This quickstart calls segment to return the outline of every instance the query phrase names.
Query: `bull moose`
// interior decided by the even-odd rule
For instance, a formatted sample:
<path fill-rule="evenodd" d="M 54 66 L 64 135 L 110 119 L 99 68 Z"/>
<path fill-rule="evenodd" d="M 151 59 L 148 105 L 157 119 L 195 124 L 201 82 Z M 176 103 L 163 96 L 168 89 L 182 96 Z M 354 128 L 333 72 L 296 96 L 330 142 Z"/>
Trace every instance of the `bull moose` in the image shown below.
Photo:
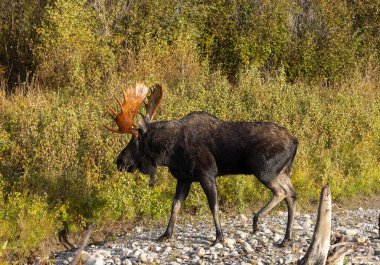
<path fill-rule="evenodd" d="M 290 180 L 290 172 L 297 149 L 298 141 L 285 128 L 271 122 L 231 122 L 221 120 L 214 116 L 202 111 L 193 112 L 178 120 L 152 122 L 157 109 L 162 99 L 162 88 L 159 84 L 149 88 L 144 83 L 140 83 L 124 92 L 124 102 L 122 103 L 115 97 L 122 110 L 118 113 L 108 106 L 109 113 L 118 125 L 117 129 L 105 125 L 111 132 L 132 134 L 131 140 L 117 157 L 117 167 L 119 171 L 134 172 L 137 168 L 142 173 L 150 176 L 150 184 L 153 181 L 157 166 L 166 166 L 177 180 L 175 196 L 172 205 L 170 220 L 165 232 L 157 240 L 162 241 L 172 237 L 177 215 L 183 202 L 187 198 L 192 182 L 199 182 L 206 195 L 216 229 L 216 240 L 212 243 L 223 242 L 223 235 L 218 213 L 218 195 L 216 181 L 217 176 L 240 174 L 252 174 L 273 193 L 273 197 L 253 218 L 253 232 L 257 230 L 259 219 L 284 199 L 287 205 L 288 213 L 288 219 L 285 237 L 280 245 L 286 246 L 291 239 L 297 196 Z M 144 102 L 146 115 L 137 116 L 140 107 Z"/>

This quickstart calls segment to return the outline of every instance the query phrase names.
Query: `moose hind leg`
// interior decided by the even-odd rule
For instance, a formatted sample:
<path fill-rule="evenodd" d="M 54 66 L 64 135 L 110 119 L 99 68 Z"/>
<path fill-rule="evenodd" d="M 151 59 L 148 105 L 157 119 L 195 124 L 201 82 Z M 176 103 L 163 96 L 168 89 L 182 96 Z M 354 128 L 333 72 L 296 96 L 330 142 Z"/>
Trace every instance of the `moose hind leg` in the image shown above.
<path fill-rule="evenodd" d="M 271 200 L 257 213 L 254 215 L 253 220 L 253 233 L 255 233 L 258 229 L 258 223 L 259 219 L 269 212 L 272 209 L 277 205 L 286 197 L 286 193 L 284 191 L 281 187 L 276 185 L 272 185 L 272 187 L 270 188 L 273 194 L 273 196 Z"/>
<path fill-rule="evenodd" d="M 296 206 L 297 202 L 297 195 L 294 189 L 291 184 L 289 178 L 289 182 L 287 186 L 287 196 L 285 199 L 287 205 L 288 211 L 288 219 L 285 237 L 280 246 L 284 247 L 288 245 L 292 237 L 293 226 L 294 222 Z"/>
<path fill-rule="evenodd" d="M 223 239 L 224 240 L 218 213 L 219 211 L 218 200 L 217 187 L 214 179 L 204 179 L 200 181 L 201 186 L 205 193 L 208 201 L 209 207 L 213 216 L 214 221 L 216 230 L 216 238 L 212 245 L 214 245 L 219 242 L 223 243 Z"/>
<path fill-rule="evenodd" d="M 295 210 L 297 200 L 297 196 L 291 184 L 288 172 L 282 171 L 279 175 L 270 182 L 264 184 L 271 190 L 274 195 L 270 202 L 256 214 L 253 218 L 253 231 L 256 232 L 259 218 L 266 214 L 284 199 L 286 200 L 288 211 L 288 219 L 285 237 L 280 246 L 287 246 L 291 238 L 294 220 Z"/>
<path fill-rule="evenodd" d="M 159 241 L 164 241 L 171 238 L 173 233 L 174 225 L 176 221 L 178 213 L 184 200 L 186 199 L 190 190 L 191 184 L 190 182 L 183 182 L 177 181 L 176 190 L 175 196 L 173 200 L 171 212 L 171 216 L 166 230 L 163 235 L 162 235 L 156 240 Z"/>

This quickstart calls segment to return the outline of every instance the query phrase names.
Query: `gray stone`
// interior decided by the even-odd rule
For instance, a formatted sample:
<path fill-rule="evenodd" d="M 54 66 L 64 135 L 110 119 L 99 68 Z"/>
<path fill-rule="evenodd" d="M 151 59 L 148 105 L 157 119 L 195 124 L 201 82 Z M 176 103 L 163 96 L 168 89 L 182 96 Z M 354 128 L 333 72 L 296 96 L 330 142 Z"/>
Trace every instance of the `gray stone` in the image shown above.
<path fill-rule="evenodd" d="M 154 252 L 158 253 L 163 249 L 159 246 L 154 246 L 153 250 Z"/>
<path fill-rule="evenodd" d="M 88 261 L 91 257 L 91 254 L 86 251 L 82 251 L 81 256 L 81 260 L 84 262 Z"/>
<path fill-rule="evenodd" d="M 233 247 L 235 245 L 236 241 L 235 239 L 231 238 L 225 238 L 224 240 L 224 244 L 228 247 Z"/>
<path fill-rule="evenodd" d="M 91 259 L 86 262 L 85 264 L 88 265 L 105 265 L 105 264 L 104 260 L 99 258 L 94 258 L 96 259 Z"/>
<path fill-rule="evenodd" d="M 358 230 L 356 229 L 346 229 L 345 232 L 346 235 L 349 236 L 354 236 L 358 234 Z"/>
<path fill-rule="evenodd" d="M 240 238 L 244 240 L 246 237 L 247 239 L 247 233 L 246 233 L 242 231 L 239 231 L 239 229 L 236 233 Z"/>
<path fill-rule="evenodd" d="M 138 260 L 143 263 L 146 263 L 150 258 L 151 257 L 147 254 L 143 252 L 138 256 Z"/>
<path fill-rule="evenodd" d="M 285 256 L 285 264 L 293 263 L 293 255 L 291 254 L 287 254 L 289 255 Z"/>
<path fill-rule="evenodd" d="M 253 253 L 254 251 L 250 244 L 246 242 L 245 241 L 243 248 L 245 251 L 245 252 L 249 253 Z"/>
<path fill-rule="evenodd" d="M 206 256 L 205 255 L 206 253 L 203 247 L 201 247 L 197 250 L 196 255 L 200 257 Z"/>
<path fill-rule="evenodd" d="M 153 259 L 153 261 L 157 259 L 159 255 L 156 253 L 152 252 L 150 253 L 151 259 L 152 261 Z"/>
<path fill-rule="evenodd" d="M 276 242 L 280 242 L 278 241 L 282 240 L 283 236 L 279 235 L 280 234 L 275 233 L 273 237 L 273 241 Z"/>
<path fill-rule="evenodd" d="M 241 221 L 245 222 L 249 219 L 243 214 L 240 214 L 239 217 L 241 220 Z"/>
<path fill-rule="evenodd" d="M 214 248 L 218 250 L 222 249 L 225 247 L 220 243 L 218 243 L 214 245 Z"/>
<path fill-rule="evenodd" d="M 121 263 L 121 259 L 118 257 L 116 257 L 112 258 L 114 259 L 114 262 L 116 265 L 120 265 Z"/>
<path fill-rule="evenodd" d="M 105 257 L 101 254 L 102 253 L 96 252 L 94 253 L 92 258 L 95 259 L 105 259 Z"/>
<path fill-rule="evenodd" d="M 271 233 L 272 235 L 272 231 L 270 229 L 266 228 L 267 229 L 264 229 L 263 233 L 266 234 L 270 235 Z"/>
<path fill-rule="evenodd" d="M 258 240 L 256 239 L 251 239 L 250 241 L 249 239 L 249 244 L 252 246 L 257 246 L 258 244 Z"/>
<path fill-rule="evenodd" d="M 201 260 L 200 260 L 199 256 L 195 256 L 193 260 L 192 258 L 191 264 L 198 265 L 202 264 Z"/>
<path fill-rule="evenodd" d="M 126 259 L 122 261 L 122 265 L 132 265 L 132 262 L 135 262 L 137 260 L 134 258 L 130 258 L 132 259 Z"/>
<path fill-rule="evenodd" d="M 104 258 L 108 258 L 111 257 L 111 251 L 102 249 L 103 250 L 99 250 L 98 253 L 102 255 Z"/>

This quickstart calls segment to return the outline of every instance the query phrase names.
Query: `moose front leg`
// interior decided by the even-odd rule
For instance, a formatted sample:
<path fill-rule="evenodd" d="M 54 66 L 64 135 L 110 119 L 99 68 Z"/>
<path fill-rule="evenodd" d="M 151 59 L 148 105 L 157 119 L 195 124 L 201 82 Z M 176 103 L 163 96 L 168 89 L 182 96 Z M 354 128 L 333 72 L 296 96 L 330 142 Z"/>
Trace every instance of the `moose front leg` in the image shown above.
<path fill-rule="evenodd" d="M 200 184 L 206 195 L 211 212 L 213 216 L 214 221 L 216 230 L 216 238 L 212 245 L 214 245 L 217 243 L 223 243 L 224 238 L 223 235 L 219 218 L 219 216 L 218 211 L 219 213 L 218 200 L 217 187 L 214 178 L 203 178 L 205 179 L 201 179 Z"/>
<path fill-rule="evenodd" d="M 157 241 L 164 241 L 171 238 L 172 237 L 174 225 L 176 221 L 178 213 L 184 200 L 185 200 L 188 195 L 191 186 L 191 182 L 187 182 L 177 181 L 175 197 L 174 197 L 172 205 L 171 216 L 166 230 L 165 233 L 158 238 Z"/>

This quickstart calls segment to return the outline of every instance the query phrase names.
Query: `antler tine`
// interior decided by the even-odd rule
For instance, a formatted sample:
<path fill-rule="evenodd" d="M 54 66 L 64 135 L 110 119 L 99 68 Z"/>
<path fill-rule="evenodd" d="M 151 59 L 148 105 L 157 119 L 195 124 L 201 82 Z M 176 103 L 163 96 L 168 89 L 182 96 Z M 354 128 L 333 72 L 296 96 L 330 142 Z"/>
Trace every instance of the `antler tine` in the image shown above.
<path fill-rule="evenodd" d="M 116 111 L 115 111 L 109 106 L 107 106 L 107 110 L 110 115 L 112 118 L 116 118 L 117 114 Z"/>
<path fill-rule="evenodd" d="M 125 91 L 127 90 L 122 90 L 122 91 L 124 98 L 124 102 L 128 102 L 128 99 L 132 98 L 131 97 L 130 88 L 129 90 Z"/>
<path fill-rule="evenodd" d="M 161 102 L 162 98 L 162 86 L 158 84 L 157 84 L 152 88 L 150 88 L 151 93 L 148 98 L 148 102 L 149 103 L 145 104 L 145 107 L 147 115 L 149 115 L 150 120 L 153 120 L 155 114 Z"/>
<path fill-rule="evenodd" d="M 119 105 L 122 110 L 122 104 L 119 99 L 114 95 L 116 94 L 113 94 L 113 95 L 115 99 Z"/>
<path fill-rule="evenodd" d="M 108 126 L 104 124 L 103 126 L 107 129 L 113 132 L 118 133 L 123 133 L 118 130 L 120 129 L 116 129 Z"/>

